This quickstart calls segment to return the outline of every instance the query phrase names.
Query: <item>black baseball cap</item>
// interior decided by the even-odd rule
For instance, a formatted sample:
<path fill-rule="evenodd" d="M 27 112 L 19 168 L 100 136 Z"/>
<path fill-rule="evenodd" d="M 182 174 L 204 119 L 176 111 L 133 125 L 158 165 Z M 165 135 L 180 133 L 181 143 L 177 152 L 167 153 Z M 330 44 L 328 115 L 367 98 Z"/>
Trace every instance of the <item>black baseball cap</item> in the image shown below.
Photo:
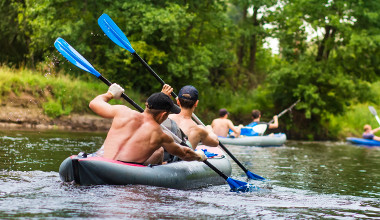
<path fill-rule="evenodd" d="M 151 95 L 147 100 L 148 108 L 150 109 L 163 110 L 168 111 L 171 113 L 177 114 L 181 112 L 181 110 L 179 106 L 175 105 L 169 96 L 161 92 L 159 92 Z"/>
<path fill-rule="evenodd" d="M 179 92 L 178 96 L 179 98 L 191 100 L 196 101 L 198 100 L 198 90 L 194 87 L 190 85 L 185 85 L 187 86 L 182 87 L 180 91 Z"/>

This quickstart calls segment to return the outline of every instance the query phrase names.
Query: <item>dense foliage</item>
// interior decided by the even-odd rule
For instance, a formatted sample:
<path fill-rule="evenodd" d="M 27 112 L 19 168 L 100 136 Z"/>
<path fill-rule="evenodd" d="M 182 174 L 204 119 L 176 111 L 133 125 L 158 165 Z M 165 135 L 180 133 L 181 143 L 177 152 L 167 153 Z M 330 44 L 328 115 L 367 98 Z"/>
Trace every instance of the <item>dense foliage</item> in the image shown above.
<path fill-rule="evenodd" d="M 174 0 L 162 1 L 144 0 L 116 1 L 101 0 L 97 1 L 37 0 L 0 0 L 0 7 L 3 17 L 0 27 L 0 64 L 16 67 L 28 67 L 58 75 L 63 70 L 68 74 L 90 80 L 91 76 L 67 63 L 54 48 L 53 43 L 57 37 L 62 37 L 87 58 L 107 78 L 137 91 L 144 96 L 160 89 L 160 85 L 129 52 L 117 46 L 107 38 L 97 24 L 98 17 L 106 12 L 126 34 L 134 48 L 161 77 L 178 91 L 183 85 L 192 84 L 201 91 L 201 102 L 198 112 L 208 123 L 215 116 L 218 108 L 224 107 L 230 110 L 232 119 L 237 123 L 248 123 L 250 111 L 254 108 L 262 109 L 264 118 L 270 120 L 272 116 L 287 107 L 298 99 L 302 100 L 293 112 L 293 118 L 284 116 L 281 120 L 283 130 L 288 130 L 292 138 L 318 139 L 336 137 L 338 131 L 329 128 L 336 127 L 336 117 L 352 110 L 352 104 L 378 101 L 370 83 L 376 81 L 380 73 L 380 2 L 375 0 L 266 0 L 252 1 L 238 0 L 216 1 L 182 1 Z M 267 46 L 269 38 L 279 41 L 279 53 L 273 53 Z"/>

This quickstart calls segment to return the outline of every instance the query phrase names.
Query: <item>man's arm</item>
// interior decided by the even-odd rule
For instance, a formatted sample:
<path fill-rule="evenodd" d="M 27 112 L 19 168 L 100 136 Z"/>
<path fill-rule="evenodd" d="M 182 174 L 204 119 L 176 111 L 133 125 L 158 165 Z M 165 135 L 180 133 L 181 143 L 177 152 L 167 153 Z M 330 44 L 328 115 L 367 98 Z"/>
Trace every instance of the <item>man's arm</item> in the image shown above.
<path fill-rule="evenodd" d="M 116 84 L 112 84 L 109 88 L 107 92 L 96 97 L 90 102 L 89 107 L 97 114 L 105 118 L 113 118 L 116 114 L 117 110 L 120 108 L 127 108 L 126 106 L 116 105 L 110 105 L 108 102 L 113 98 L 117 99 L 121 97 L 121 94 L 125 91 L 120 86 Z"/>
<path fill-rule="evenodd" d="M 231 120 L 228 120 L 228 128 L 232 130 L 237 136 L 239 136 L 241 131 L 239 126 L 239 129 L 237 129 L 233 124 Z"/>
<path fill-rule="evenodd" d="M 198 129 L 200 129 L 201 142 L 205 145 L 213 147 L 217 147 L 219 145 L 219 141 L 217 135 L 213 132 L 212 128 L 208 127 L 204 127 L 200 125 L 198 125 Z"/>
<path fill-rule="evenodd" d="M 268 125 L 269 130 L 270 129 L 273 129 L 278 128 L 279 124 L 278 123 L 278 116 L 276 115 L 273 117 L 274 121 L 273 123 Z"/>
<path fill-rule="evenodd" d="M 373 135 L 374 134 L 380 130 L 380 126 L 379 128 L 376 128 L 372 130 Z"/>
<path fill-rule="evenodd" d="M 196 152 L 191 149 L 192 148 L 184 147 L 174 142 L 173 138 L 167 134 L 163 133 L 163 140 L 162 145 L 167 152 L 180 158 L 185 161 L 195 161 L 193 160 L 200 161 L 204 161 L 207 159 L 203 152 L 199 151 Z"/>

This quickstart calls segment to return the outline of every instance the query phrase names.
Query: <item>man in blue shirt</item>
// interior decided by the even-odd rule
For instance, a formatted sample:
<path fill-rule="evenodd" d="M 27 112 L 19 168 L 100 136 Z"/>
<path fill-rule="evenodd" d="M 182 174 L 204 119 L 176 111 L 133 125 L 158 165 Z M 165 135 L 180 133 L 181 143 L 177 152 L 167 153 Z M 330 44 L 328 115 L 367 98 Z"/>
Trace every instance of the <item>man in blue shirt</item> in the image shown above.
<path fill-rule="evenodd" d="M 274 122 L 272 123 L 261 122 L 260 120 L 261 118 L 261 112 L 258 110 L 253 110 L 252 113 L 252 117 L 253 121 L 249 124 L 245 126 L 246 128 L 242 128 L 241 131 L 241 135 L 252 136 L 257 136 L 262 134 L 263 132 L 261 133 L 254 130 L 256 129 L 247 129 L 248 126 L 248 128 L 252 128 L 258 125 L 266 124 L 267 126 L 267 128 L 272 129 L 278 128 L 278 117 L 276 114 L 273 118 Z"/>

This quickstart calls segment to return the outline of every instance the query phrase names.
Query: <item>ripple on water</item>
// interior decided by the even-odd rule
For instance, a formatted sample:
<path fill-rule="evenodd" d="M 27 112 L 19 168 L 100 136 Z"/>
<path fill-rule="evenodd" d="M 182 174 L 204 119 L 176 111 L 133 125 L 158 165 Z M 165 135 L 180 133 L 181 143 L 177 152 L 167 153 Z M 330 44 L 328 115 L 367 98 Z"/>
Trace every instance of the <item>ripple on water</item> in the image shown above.
<path fill-rule="evenodd" d="M 273 179 L 269 182 L 248 181 L 248 182 L 266 190 L 247 193 L 230 192 L 229 185 L 216 186 L 188 191 L 146 186 L 79 186 L 60 182 L 57 171 L 62 160 L 70 155 L 83 151 L 94 151 L 103 141 L 104 136 L 88 135 L 41 134 L 27 136 L 7 134 L 0 137 L 3 145 L 0 151 L 0 218 L 5 219 L 17 217 L 32 218 L 82 218 L 91 219 L 95 218 L 148 219 L 253 219 L 336 218 L 343 219 L 380 217 L 380 185 L 378 167 L 379 150 L 362 148 L 331 143 L 289 143 L 286 147 L 266 148 L 232 146 L 228 149 L 249 169 L 262 176 Z M 232 161 L 233 177 L 239 180 L 247 181 L 244 172 Z"/>
<path fill-rule="evenodd" d="M 329 195 L 319 194 L 310 191 L 293 189 L 275 186 L 265 183 L 257 182 L 258 186 L 263 188 L 269 185 L 274 189 L 256 192 L 246 193 L 229 192 L 229 185 L 216 186 L 195 190 L 178 190 L 147 186 L 79 186 L 61 183 L 57 172 L 28 171 L 24 172 L 12 172 L 0 171 L 0 196 L 1 200 L 0 217 L 9 217 L 17 215 L 33 217 L 70 217 L 93 218 L 133 218 L 137 219 L 156 218 L 166 219 L 179 218 L 189 218 L 193 219 L 202 218 L 253 218 L 258 217 L 267 219 L 274 218 L 306 218 L 316 216 L 330 218 L 354 216 L 360 218 L 380 215 L 379 200 L 369 199 L 352 196 Z"/>

